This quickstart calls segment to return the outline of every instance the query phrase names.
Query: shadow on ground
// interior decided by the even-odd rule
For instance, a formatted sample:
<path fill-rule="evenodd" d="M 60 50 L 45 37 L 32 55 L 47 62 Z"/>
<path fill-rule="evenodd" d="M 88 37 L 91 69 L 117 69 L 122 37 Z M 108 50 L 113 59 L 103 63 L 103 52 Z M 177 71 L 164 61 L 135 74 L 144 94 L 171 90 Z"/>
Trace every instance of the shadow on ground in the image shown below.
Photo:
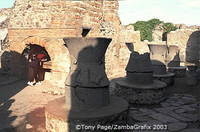
<path fill-rule="evenodd" d="M 39 108 L 38 108 L 31 112 L 27 115 L 27 119 L 28 123 L 27 122 L 28 126 L 27 124 L 27 130 L 25 131 L 30 132 L 46 132 L 45 127 L 45 121 L 46 123 L 45 116 L 45 108 L 43 107 Z"/>
<path fill-rule="evenodd" d="M 15 102 L 15 100 L 11 98 L 18 93 L 23 89 L 27 86 L 26 85 L 25 81 L 21 83 L 17 83 L 17 85 L 12 85 L 12 87 L 10 86 L 11 87 L 4 85 L 5 86 L 0 86 L 0 118 L 1 116 L 0 121 L 0 132 L 1 130 L 2 129 L 7 128 L 8 130 L 12 130 L 13 124 L 13 123 L 17 117 L 16 116 L 12 116 L 12 111 L 8 109 L 12 106 L 11 105 Z"/>
<path fill-rule="evenodd" d="M 10 108 L 15 101 L 15 100 L 11 98 L 14 96 L 26 87 L 26 81 L 20 81 L 20 83 L 17 83 L 15 78 L 10 74 L 9 73 L 10 68 L 10 64 L 12 64 L 10 59 L 13 58 L 18 57 L 22 59 L 23 61 L 24 57 L 20 54 L 15 52 L 9 52 L 5 51 L 2 55 L 1 57 L 0 82 L 0 131 L 14 131 L 13 124 L 17 117 L 16 116 L 12 116 L 12 112 L 10 109 Z M 11 84 L 14 83 L 15 83 L 17 84 L 15 85 Z"/>

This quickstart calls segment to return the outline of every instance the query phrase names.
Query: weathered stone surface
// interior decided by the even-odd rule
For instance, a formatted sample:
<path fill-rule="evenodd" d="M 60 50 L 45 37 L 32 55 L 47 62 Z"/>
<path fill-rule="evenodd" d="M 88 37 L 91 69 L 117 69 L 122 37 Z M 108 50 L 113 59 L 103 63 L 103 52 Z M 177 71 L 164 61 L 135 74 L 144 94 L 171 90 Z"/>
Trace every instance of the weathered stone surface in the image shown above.
<path fill-rule="evenodd" d="M 197 29 L 178 29 L 178 30 L 170 32 L 167 36 L 167 41 L 168 45 L 177 45 L 180 49 L 180 56 L 181 60 L 191 62 L 196 62 L 198 60 L 199 56 L 198 49 L 199 51 L 198 44 L 200 38 L 198 34 L 199 34 L 199 30 Z"/>
<path fill-rule="evenodd" d="M 180 114 L 181 116 L 187 118 L 191 120 L 191 122 L 196 122 L 198 119 L 198 114 L 197 113 L 191 114 L 187 113 L 184 113 Z"/>
<path fill-rule="evenodd" d="M 72 107 L 66 105 L 64 96 L 55 100 L 51 101 L 46 105 L 45 110 L 46 126 L 46 130 L 52 132 L 58 132 L 56 131 L 67 132 L 71 129 L 71 131 L 76 129 L 76 125 L 84 124 L 87 125 L 95 125 L 95 126 L 99 124 L 103 125 L 107 125 L 105 124 L 110 122 L 117 117 L 122 113 L 128 108 L 128 103 L 127 105 L 126 101 L 122 100 L 121 99 L 116 97 L 112 97 L 110 100 L 110 105 L 95 109 L 92 109 L 83 111 L 75 109 Z"/>
<path fill-rule="evenodd" d="M 2 113 L 2 110 L 1 113 L 0 117 L 6 119 L 2 121 L 4 122 L 1 121 L 0 123 L 1 123 L 0 127 L 0 131 L 4 132 L 9 131 L 24 132 L 25 132 L 26 128 L 26 117 L 24 116 L 19 117 L 16 119 L 12 121 L 10 120 L 12 119 L 7 119 L 6 115 L 8 114 L 6 113 Z M 9 118 L 12 118 L 12 116 L 10 115 L 11 117 Z"/>
<path fill-rule="evenodd" d="M 117 60 L 114 60 L 111 62 L 116 63 L 113 61 L 118 61 L 118 64 L 117 62 L 115 66 L 113 63 L 113 68 L 119 70 L 115 70 L 115 73 L 122 73 L 116 77 L 120 77 L 125 75 L 125 70 L 126 66 L 128 63 L 130 55 L 130 52 L 126 45 L 126 43 L 132 43 L 134 48 L 134 51 L 139 52 L 141 54 L 148 52 L 149 52 L 149 50 L 148 46 L 146 42 L 141 42 L 140 37 L 140 33 L 139 31 L 135 31 L 133 25 L 125 26 L 122 25 L 119 30 L 120 30 L 118 37 L 119 38 L 118 42 L 116 41 L 117 46 L 113 47 L 114 54 L 115 52 L 114 58 L 117 58 Z M 117 69 L 116 67 L 117 65 Z M 110 70 L 112 70 L 111 68 Z"/>
<path fill-rule="evenodd" d="M 171 104 L 166 102 L 162 102 L 161 105 L 163 107 L 167 107 L 171 106 Z"/>
<path fill-rule="evenodd" d="M 192 128 L 194 129 L 190 128 L 192 129 L 186 129 L 181 132 L 199 132 L 200 130 L 200 129 L 198 129 Z"/>
<path fill-rule="evenodd" d="M 150 59 L 150 55 L 149 53 L 141 54 L 140 54 L 136 52 L 132 52 L 130 55 L 129 62 L 127 65 L 126 70 L 128 72 L 139 72 L 137 73 L 146 72 L 153 72 L 152 65 Z"/>
<path fill-rule="evenodd" d="M 159 113 L 156 113 L 149 116 L 155 119 L 164 123 L 178 122 L 178 120 L 172 117 Z"/>
<path fill-rule="evenodd" d="M 160 24 L 156 26 L 153 31 L 152 35 L 153 41 L 158 41 L 156 42 L 163 41 L 163 35 L 164 31 L 163 24 Z"/>
<path fill-rule="evenodd" d="M 181 78 L 185 77 L 186 73 L 186 67 L 182 66 L 180 67 L 168 67 L 168 71 L 174 73 L 175 73 L 175 77 L 177 77 Z"/>
<path fill-rule="evenodd" d="M 149 115 L 145 113 L 141 113 L 141 111 L 139 111 L 135 110 L 137 111 L 129 110 L 129 116 L 135 120 L 138 121 L 144 122 L 152 120 L 152 118 L 148 116 Z"/>
<path fill-rule="evenodd" d="M 149 47 L 151 56 L 151 60 L 154 60 L 159 61 L 165 64 L 165 62 L 167 55 L 166 57 L 167 53 L 167 47 L 168 49 L 167 45 L 159 44 L 150 44 L 148 45 Z"/>
<path fill-rule="evenodd" d="M 165 108 L 161 108 L 159 109 L 155 109 L 158 111 L 165 114 L 166 115 L 168 115 L 180 121 L 189 122 L 191 122 L 191 119 L 185 118 L 178 114 L 177 114 L 170 110 L 166 110 Z"/>
<path fill-rule="evenodd" d="M 127 100 L 130 102 L 128 103 L 137 104 L 158 104 L 165 99 L 166 85 L 165 83 L 158 81 L 154 81 L 154 83 L 150 85 L 141 85 L 128 83 L 123 79 L 124 80 L 119 80 L 117 83 L 119 88 L 115 93 L 115 95 L 122 97 Z"/>
<path fill-rule="evenodd" d="M 182 130 L 187 127 L 187 124 L 186 123 L 176 122 L 177 123 L 172 123 L 168 124 L 168 130 L 174 132 L 174 131 L 178 131 Z"/>
<path fill-rule="evenodd" d="M 120 59 L 118 55 L 119 51 L 119 39 L 121 28 L 120 21 L 118 15 L 118 0 L 110 1 L 73 1 L 47 0 L 43 1 L 37 0 L 33 1 L 29 0 L 17 0 L 13 8 L 8 10 L 14 13 L 8 13 L 4 10 L 1 14 L 8 14 L 10 21 L 8 25 L 9 29 L 9 49 L 18 53 L 21 54 L 25 47 L 25 43 L 34 43 L 39 45 L 45 48 L 49 54 L 51 58 L 51 63 L 48 67 L 52 71 L 45 74 L 45 80 L 47 80 L 53 84 L 64 88 L 64 82 L 67 75 L 69 71 L 70 62 L 67 49 L 63 47 L 62 37 L 72 37 L 81 36 L 81 27 L 92 27 L 92 31 L 88 34 L 89 36 L 100 37 L 104 36 L 108 37 L 113 38 L 112 44 L 109 46 L 108 51 L 106 55 L 106 70 L 109 77 L 113 76 L 118 69 L 113 67 L 119 64 Z M 16 74 L 21 76 L 21 69 L 11 67 L 11 71 Z M 20 68 L 21 63 L 18 59 L 12 64 Z M 136 36 L 140 35 L 137 32 Z"/>
<path fill-rule="evenodd" d="M 156 114 L 156 112 L 155 111 L 150 109 L 141 108 L 138 110 L 148 115 Z"/>
<path fill-rule="evenodd" d="M 186 81 L 188 86 L 194 86 L 198 85 L 198 81 L 197 76 L 198 76 L 196 72 L 197 71 L 188 71 L 186 74 Z"/>

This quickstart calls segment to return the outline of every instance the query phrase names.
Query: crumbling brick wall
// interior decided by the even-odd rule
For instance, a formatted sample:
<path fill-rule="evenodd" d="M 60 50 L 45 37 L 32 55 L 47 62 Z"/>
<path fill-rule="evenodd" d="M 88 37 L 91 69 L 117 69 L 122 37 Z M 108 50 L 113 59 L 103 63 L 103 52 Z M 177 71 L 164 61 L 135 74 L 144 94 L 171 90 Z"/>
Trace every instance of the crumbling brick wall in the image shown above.
<path fill-rule="evenodd" d="M 9 28 L 9 32 L 10 50 L 20 53 L 24 50 L 26 43 L 35 43 L 39 45 L 44 46 L 49 53 L 52 60 L 51 65 L 52 72 L 48 74 L 46 78 L 52 82 L 62 84 L 66 78 L 69 68 L 70 63 L 67 48 L 64 47 L 64 43 L 62 39 L 65 37 L 80 37 L 81 35 L 82 27 L 92 27 L 91 31 L 88 35 L 88 37 L 102 37 L 113 38 L 112 42 L 109 47 L 106 54 L 106 70 L 109 77 L 113 74 L 115 70 L 114 66 L 119 64 L 117 55 L 119 50 L 119 39 L 121 26 L 120 20 L 118 16 L 118 9 L 119 5 L 117 0 L 108 1 L 108 0 L 75 1 L 59 0 L 16 0 L 12 15 L 10 18 Z M 16 68 L 17 64 L 13 70 L 18 74 L 23 67 L 20 66 Z M 14 63 L 18 63 L 17 59 Z"/>
<path fill-rule="evenodd" d="M 0 53 L 2 49 L 3 50 L 8 47 L 9 43 L 8 42 L 8 38 L 6 37 L 8 33 L 8 29 L 9 17 L 12 13 L 12 9 L 10 8 L 2 8 L 4 9 L 0 9 Z"/>
<path fill-rule="evenodd" d="M 53 71 L 45 74 L 45 78 L 55 85 L 63 86 L 68 73 L 69 72 L 70 60 L 68 51 L 64 44 L 63 37 L 81 37 L 82 27 L 90 27 L 91 29 L 87 37 L 101 37 L 112 38 L 112 41 L 107 50 L 105 59 L 106 65 L 106 71 L 109 78 L 117 77 L 121 76 L 120 72 L 125 73 L 125 67 L 128 61 L 130 53 L 125 45 L 126 42 L 132 42 L 135 46 L 136 51 L 143 51 L 148 52 L 146 43 L 140 43 L 140 32 L 134 31 L 134 29 L 124 28 L 126 27 L 122 26 L 118 15 L 118 11 L 119 5 L 118 0 L 89 0 L 85 1 L 59 0 L 16 0 L 13 8 L 12 9 L 12 15 L 8 18 L 10 19 L 8 27 L 9 31 L 8 35 L 10 48 L 9 46 L 9 51 L 15 52 L 21 54 L 25 48 L 27 43 L 33 43 L 45 47 L 51 58 L 51 62 L 46 66 Z M 24 66 L 20 61 L 20 56 L 14 58 L 11 64 L 11 68 L 14 73 L 21 76 L 25 74 L 21 71 L 26 68 Z"/>

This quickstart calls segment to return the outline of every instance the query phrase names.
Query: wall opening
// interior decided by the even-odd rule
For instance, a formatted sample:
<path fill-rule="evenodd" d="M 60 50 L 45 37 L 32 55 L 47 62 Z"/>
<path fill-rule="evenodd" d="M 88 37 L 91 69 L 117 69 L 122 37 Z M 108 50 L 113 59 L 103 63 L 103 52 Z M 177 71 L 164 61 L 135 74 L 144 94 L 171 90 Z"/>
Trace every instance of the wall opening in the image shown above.
<path fill-rule="evenodd" d="M 30 44 L 26 44 L 26 46 L 22 53 L 22 54 L 26 59 L 26 65 L 27 65 L 26 67 L 27 69 L 25 70 L 28 71 L 29 65 L 28 67 L 28 60 L 29 60 L 31 56 L 35 55 L 38 60 L 40 63 L 40 67 L 38 69 L 38 77 L 39 81 L 44 81 L 45 79 L 45 73 L 47 72 L 51 72 L 51 59 L 46 49 L 44 48 L 46 47 L 43 47 L 37 44 L 33 44 L 29 43 Z M 26 76 L 28 80 L 28 72 L 27 73 Z"/>

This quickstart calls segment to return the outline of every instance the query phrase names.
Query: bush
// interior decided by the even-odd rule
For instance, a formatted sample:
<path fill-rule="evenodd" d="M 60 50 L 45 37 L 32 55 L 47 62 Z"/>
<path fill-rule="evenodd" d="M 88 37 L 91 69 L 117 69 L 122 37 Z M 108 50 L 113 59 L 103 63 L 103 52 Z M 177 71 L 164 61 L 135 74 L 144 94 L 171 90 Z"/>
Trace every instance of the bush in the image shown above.
<path fill-rule="evenodd" d="M 130 25 L 134 26 L 134 27 L 136 31 L 140 31 L 141 35 L 141 41 L 147 40 L 150 41 L 154 40 L 152 38 L 152 32 L 155 28 L 157 25 L 161 24 L 163 25 L 164 33 L 169 33 L 167 32 L 173 31 L 177 29 L 177 27 L 176 27 L 171 23 L 163 23 L 165 22 L 158 20 L 160 19 L 152 19 L 148 21 L 138 21 L 135 23 Z"/>

